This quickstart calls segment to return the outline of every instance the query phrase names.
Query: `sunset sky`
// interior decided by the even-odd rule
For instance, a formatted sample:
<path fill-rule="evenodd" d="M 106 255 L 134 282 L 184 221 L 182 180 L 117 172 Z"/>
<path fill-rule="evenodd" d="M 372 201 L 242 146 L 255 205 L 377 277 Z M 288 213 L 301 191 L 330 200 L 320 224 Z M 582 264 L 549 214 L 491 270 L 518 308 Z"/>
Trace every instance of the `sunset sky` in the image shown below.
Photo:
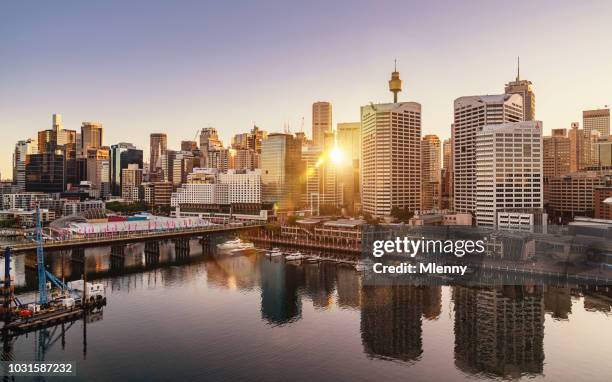
<path fill-rule="evenodd" d="M 333 103 L 333 123 L 359 121 L 359 107 L 370 102 L 390 102 L 393 98 L 386 85 L 396 57 L 404 88 L 399 100 L 421 102 L 423 110 L 423 134 L 432 133 L 449 138 L 453 100 L 459 96 L 502 93 L 504 83 L 516 77 L 516 56 L 521 56 L 521 77 L 533 81 L 536 94 L 536 118 L 544 122 L 545 132 L 580 121 L 582 109 L 602 107 L 612 102 L 612 1 L 516 1 L 508 2 L 486 1 L 393 2 L 387 1 L 274 1 L 161 1 L 70 1 L 36 2 L 5 2 L 0 9 L 0 128 L 2 132 L 0 167 L 2 178 L 11 178 L 11 155 L 17 140 L 35 136 L 37 131 L 51 127 L 51 113 L 62 113 L 66 128 L 80 130 L 81 121 L 96 120 L 103 122 L 107 146 L 122 141 L 133 142 L 148 154 L 148 137 L 151 132 L 167 132 L 170 148 L 178 149 L 180 140 L 192 140 L 198 129 L 207 126 L 216 127 L 227 145 L 232 134 L 249 130 L 254 123 L 269 131 L 281 131 L 287 121 L 293 131 L 298 131 L 304 117 L 304 130 L 311 136 L 311 104 L 321 99 Z"/>

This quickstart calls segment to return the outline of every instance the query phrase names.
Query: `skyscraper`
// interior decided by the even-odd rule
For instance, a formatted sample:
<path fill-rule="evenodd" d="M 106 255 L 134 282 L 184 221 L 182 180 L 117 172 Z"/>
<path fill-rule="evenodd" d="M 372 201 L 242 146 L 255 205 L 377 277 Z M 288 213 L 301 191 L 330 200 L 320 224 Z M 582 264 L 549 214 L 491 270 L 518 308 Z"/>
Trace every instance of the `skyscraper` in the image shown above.
<path fill-rule="evenodd" d="M 96 149 L 103 146 L 103 128 L 101 122 L 83 122 L 81 128 L 81 132 L 80 136 L 81 142 L 81 151 L 79 155 L 86 157 L 90 148 Z"/>
<path fill-rule="evenodd" d="M 289 134 L 275 133 L 271 133 L 262 143 L 261 163 L 262 177 L 262 201 L 265 203 L 273 203 L 277 209 L 286 210 L 294 210 L 298 208 L 300 203 L 300 180 L 302 179 L 304 171 L 301 158 L 301 144 L 296 138 Z"/>
<path fill-rule="evenodd" d="M 598 131 L 601 137 L 606 137 L 610 135 L 610 108 L 603 108 L 605 109 L 587 110 L 583 111 L 583 127 L 585 136 L 590 136 L 592 131 Z"/>
<path fill-rule="evenodd" d="M 35 139 L 19 140 L 15 146 L 15 150 L 13 156 L 13 183 L 17 192 L 25 192 L 26 176 L 26 163 L 28 155 L 36 154 L 38 151 L 38 147 Z"/>
<path fill-rule="evenodd" d="M 472 96 L 460 97 L 454 101 L 454 122 L 452 128 L 453 150 L 454 206 L 455 212 L 470 213 L 475 211 L 475 197 L 474 186 L 476 182 L 476 163 L 475 142 L 476 134 L 486 125 L 523 121 L 522 97 L 517 94 L 502 94 L 498 95 Z"/>
<path fill-rule="evenodd" d="M 551 136 L 547 136 L 543 137 L 543 173 L 544 179 L 551 177 L 556 177 L 564 175 L 570 172 L 570 140 L 567 133 L 567 129 L 552 129 Z"/>
<path fill-rule="evenodd" d="M 564 175 L 570 172 L 570 140 L 567 133 L 567 129 L 552 129 L 551 136 L 543 137 L 543 194 L 545 203 L 549 200 L 549 186 L 548 181 L 552 178 Z"/>
<path fill-rule="evenodd" d="M 477 225 L 493 228 L 498 226 L 497 221 L 499 212 L 522 213 L 518 221 L 528 228 L 535 226 L 535 218 L 532 214 L 543 213 L 542 176 L 542 123 L 538 120 L 513 123 L 487 125 L 476 134 L 476 215 Z"/>
<path fill-rule="evenodd" d="M 454 204 L 453 201 L 453 150 L 452 139 L 450 138 L 443 141 L 443 151 L 442 174 L 441 201 L 441 209 L 448 209 L 452 208 Z"/>
<path fill-rule="evenodd" d="M 324 145 L 325 133 L 332 130 L 332 107 L 331 103 L 327 102 L 315 102 L 312 106 L 312 128 L 313 140 L 315 145 L 321 147 Z"/>
<path fill-rule="evenodd" d="M 360 173 L 361 151 L 361 122 L 353 122 L 351 123 L 338 123 L 337 128 L 337 146 L 344 158 L 339 169 L 339 182 L 341 185 L 343 203 L 350 214 L 356 211 L 361 202 L 360 191 Z"/>
<path fill-rule="evenodd" d="M 137 201 L 140 199 L 139 194 L 139 187 L 142 182 L 142 174 L 143 170 L 137 165 L 139 164 L 129 164 L 127 168 L 122 170 L 122 198 L 126 200 L 133 201 Z"/>
<path fill-rule="evenodd" d="M 428 210 L 440 208 L 441 187 L 441 143 L 439 138 L 435 135 L 424 135 L 421 141 L 421 177 L 422 187 L 421 210 Z"/>
<path fill-rule="evenodd" d="M 413 211 L 421 208 L 421 104 L 414 102 L 399 102 L 401 103 L 373 104 L 361 107 L 361 123 L 362 129 L 361 144 L 362 150 L 361 195 L 363 212 L 376 217 L 389 217 L 393 208 L 405 209 Z"/>
<path fill-rule="evenodd" d="M 515 81 L 511 81 L 505 85 L 505 94 L 517 94 L 521 95 L 523 100 L 524 120 L 535 120 L 535 94 L 533 90 L 532 82 L 527 80 L 520 80 L 520 60 L 517 63 L 517 75 Z"/>
<path fill-rule="evenodd" d="M 570 151 L 570 172 L 575 172 L 579 171 L 583 169 L 587 166 L 587 161 L 588 157 L 586 153 L 586 147 L 585 143 L 586 139 L 586 136 L 583 129 L 579 129 L 579 122 L 573 122 L 569 131 L 568 135 L 569 139 Z"/>
<path fill-rule="evenodd" d="M 164 176 L 162 168 L 161 157 L 166 153 L 167 147 L 167 137 L 165 133 L 151 133 L 150 136 L 150 153 L 149 164 L 150 168 L 149 175 L 151 181 L 159 181 L 163 180 Z"/>
<path fill-rule="evenodd" d="M 121 196 L 122 174 L 122 170 L 127 169 L 129 164 L 137 164 L 139 168 L 143 169 L 143 151 L 138 149 L 133 144 L 124 142 L 111 146 L 109 155 L 110 157 L 110 187 L 112 195 L 117 196 Z"/>
<path fill-rule="evenodd" d="M 87 163 L 87 181 L 89 181 L 93 189 L 97 192 L 100 197 L 106 197 L 111 189 L 109 184 L 110 180 L 109 166 L 108 164 L 110 151 L 109 147 L 101 147 L 99 148 L 88 148 L 86 157 Z"/>

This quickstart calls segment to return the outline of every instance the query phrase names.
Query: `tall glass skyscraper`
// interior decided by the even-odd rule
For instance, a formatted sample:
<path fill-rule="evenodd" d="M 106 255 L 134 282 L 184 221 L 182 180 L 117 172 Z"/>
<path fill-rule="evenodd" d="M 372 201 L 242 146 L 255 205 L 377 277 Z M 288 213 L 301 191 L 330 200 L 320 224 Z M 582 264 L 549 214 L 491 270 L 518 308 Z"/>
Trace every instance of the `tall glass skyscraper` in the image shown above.
<path fill-rule="evenodd" d="M 115 196 L 121 196 L 121 190 L 122 182 L 121 178 L 123 169 L 127 169 L 129 164 L 138 164 L 138 168 L 143 169 L 143 151 L 138 149 L 132 143 L 120 143 L 111 146 L 110 153 L 110 184 L 111 194 Z"/>
<path fill-rule="evenodd" d="M 301 142 L 290 134 L 274 133 L 268 135 L 267 139 L 264 139 L 262 143 L 261 165 L 262 175 L 262 201 L 265 203 L 273 203 L 277 209 L 284 210 L 294 210 L 299 208 L 301 188 L 301 179 L 305 176 L 301 157 Z"/>

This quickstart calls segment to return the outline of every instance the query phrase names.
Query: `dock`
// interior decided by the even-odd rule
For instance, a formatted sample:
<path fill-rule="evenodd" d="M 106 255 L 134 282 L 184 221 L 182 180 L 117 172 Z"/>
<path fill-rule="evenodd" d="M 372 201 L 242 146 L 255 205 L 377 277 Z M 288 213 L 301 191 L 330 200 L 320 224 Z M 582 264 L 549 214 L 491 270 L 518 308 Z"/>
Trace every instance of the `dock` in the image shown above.
<path fill-rule="evenodd" d="M 85 309 L 79 307 L 77 308 L 61 310 L 39 314 L 32 317 L 19 319 L 11 322 L 4 326 L 0 331 L 3 337 L 8 337 L 52 326 L 59 324 L 76 320 L 82 317 L 85 313 Z"/>

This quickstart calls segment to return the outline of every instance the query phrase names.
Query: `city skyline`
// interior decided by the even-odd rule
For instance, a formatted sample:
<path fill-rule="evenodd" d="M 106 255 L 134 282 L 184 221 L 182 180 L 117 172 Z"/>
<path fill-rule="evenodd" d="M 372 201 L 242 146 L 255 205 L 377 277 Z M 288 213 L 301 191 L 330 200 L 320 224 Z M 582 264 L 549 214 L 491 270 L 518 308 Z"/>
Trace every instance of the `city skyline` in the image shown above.
<path fill-rule="evenodd" d="M 11 154 L 16 141 L 34 137 L 37 131 L 50 128 L 50 114 L 61 113 L 65 128 L 77 130 L 83 121 L 98 120 L 105 126 L 105 143 L 131 142 L 146 150 L 150 132 L 167 132 L 169 148 L 179 148 L 181 140 L 192 139 L 197 129 L 214 126 L 227 146 L 232 135 L 250 129 L 254 123 L 270 132 L 281 131 L 287 122 L 296 133 L 304 120 L 303 131 L 311 136 L 311 105 L 317 101 L 329 101 L 334 109 L 332 125 L 359 120 L 359 107 L 370 102 L 391 102 L 392 96 L 385 85 L 395 57 L 404 82 L 400 102 L 418 101 L 423 107 L 423 134 L 436 134 L 442 139 L 449 138 L 453 99 L 466 95 L 499 94 L 516 76 L 516 56 L 521 56 L 521 79 L 532 81 L 537 96 L 536 119 L 544 121 L 546 135 L 554 128 L 568 128 L 571 122 L 580 121 L 583 110 L 600 108 L 609 103 L 612 80 L 606 72 L 612 53 L 599 48 L 610 29 L 604 18 L 611 4 L 531 4 L 490 6 L 485 3 L 462 5 L 438 3 L 426 5 L 394 4 L 396 12 L 413 7 L 419 11 L 394 25 L 366 24 L 370 17 L 385 16 L 389 6 L 374 7 L 363 3 L 325 5 L 330 11 L 312 26 L 303 15 L 316 9 L 287 8 L 269 3 L 260 6 L 274 10 L 267 13 L 249 6 L 193 4 L 179 8 L 150 2 L 145 9 L 134 4 L 124 6 L 121 13 L 109 13 L 113 6 L 14 5 L 2 14 L 0 30 L 15 37 L 0 42 L 0 50 L 7 59 L 0 62 L 0 110 L 5 138 L 0 147 L 6 153 L 0 162 L 2 178 L 11 177 Z M 494 35 L 481 32 L 496 26 L 495 14 L 520 18 L 522 26 L 519 30 L 499 30 Z M 259 22 L 271 25 L 259 28 L 234 27 L 222 20 L 232 14 L 235 23 L 248 22 L 255 11 Z M 102 21 L 112 29 L 87 32 L 92 21 Z M 486 57 L 474 49 L 493 43 L 500 47 L 487 53 Z M 221 38 L 210 39 L 210 33 L 220 31 Z M 475 38 L 473 48 L 463 42 Z M 311 53 L 320 60 L 304 60 Z M 589 60 L 580 60 L 588 50 Z"/>

